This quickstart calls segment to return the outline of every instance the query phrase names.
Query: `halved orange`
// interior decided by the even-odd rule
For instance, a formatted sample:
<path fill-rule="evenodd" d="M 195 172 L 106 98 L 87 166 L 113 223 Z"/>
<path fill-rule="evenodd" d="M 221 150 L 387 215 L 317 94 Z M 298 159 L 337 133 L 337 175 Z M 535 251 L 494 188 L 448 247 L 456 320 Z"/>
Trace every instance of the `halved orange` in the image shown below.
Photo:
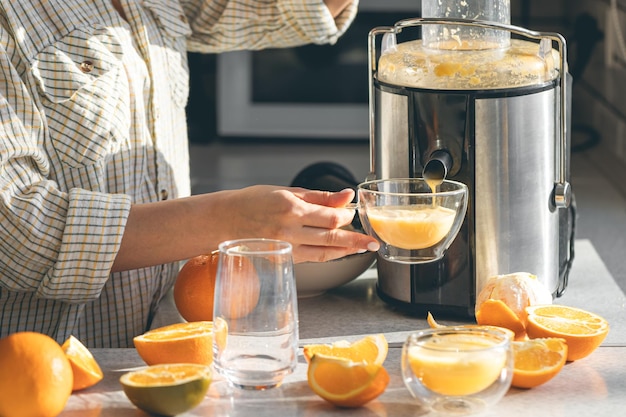
<path fill-rule="evenodd" d="M 568 347 L 565 340 L 561 338 L 540 338 L 523 341 L 514 341 L 512 345 L 514 354 L 514 372 L 512 382 L 512 386 L 520 388 L 532 388 L 540 385 L 550 380 L 560 372 L 565 364 L 567 357 Z"/>
<path fill-rule="evenodd" d="M 103 379 L 103 372 L 95 359 L 89 350 L 74 336 L 70 336 L 61 346 L 71 365 L 73 374 L 73 391 L 81 390 L 90 387 L 94 385 Z"/>
<path fill-rule="evenodd" d="M 381 365 L 364 361 L 356 362 L 344 358 L 317 353 L 311 357 L 307 374 L 308 384 L 315 393 L 327 401 L 337 406 L 350 408 L 359 407 L 376 398 L 384 392 L 389 382 L 389 376 L 385 368 Z"/>
<path fill-rule="evenodd" d="M 180 364 L 167 364 L 151 366 L 123 374 L 120 381 L 124 391 L 131 402 L 139 408 L 149 413 L 165 416 L 175 416 L 191 409 L 200 404 L 204 398 L 212 379 L 211 368 L 203 365 L 182 363 Z"/>
<path fill-rule="evenodd" d="M 487 299 L 481 304 L 480 308 L 476 311 L 475 316 L 476 320 L 479 325 L 487 325 L 500 327 L 509 329 L 515 333 L 515 340 L 523 340 L 526 336 L 526 332 L 524 324 L 520 318 L 515 313 L 504 301 L 497 299 Z"/>
<path fill-rule="evenodd" d="M 603 341 L 609 332 L 609 324 L 603 317 L 582 309 L 561 305 L 539 305 L 527 307 L 528 320 L 526 328 L 527 333 L 530 338 L 556 337 L 565 339 L 568 346 L 567 361 L 574 361 L 585 357 L 592 353 Z"/>
<path fill-rule="evenodd" d="M 329 344 L 311 344 L 303 346 L 303 353 L 308 363 L 314 355 L 319 354 L 347 359 L 356 362 L 366 362 L 371 364 L 382 365 L 388 353 L 388 344 L 386 339 L 383 334 L 378 334 L 374 335 L 368 335 L 352 343 L 345 341 L 340 341 Z"/>
<path fill-rule="evenodd" d="M 173 324 L 149 331 L 133 339 L 136 350 L 142 359 L 149 365 L 173 363 L 191 363 L 209 365 L 213 362 L 213 321 L 198 321 Z"/>

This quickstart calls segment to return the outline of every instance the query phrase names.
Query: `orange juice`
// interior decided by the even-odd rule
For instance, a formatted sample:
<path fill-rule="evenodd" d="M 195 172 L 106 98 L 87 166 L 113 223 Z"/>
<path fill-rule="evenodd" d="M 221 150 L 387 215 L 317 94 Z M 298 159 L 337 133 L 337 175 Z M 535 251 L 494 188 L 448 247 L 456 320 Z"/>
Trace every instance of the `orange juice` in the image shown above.
<path fill-rule="evenodd" d="M 487 388 L 497 380 L 506 363 L 508 352 L 504 349 L 489 349 L 498 343 L 493 340 L 479 335 L 461 334 L 436 335 L 421 344 L 409 347 L 407 354 L 411 369 L 415 376 L 430 390 L 443 395 L 458 396 L 475 394 Z"/>
<path fill-rule="evenodd" d="M 455 211 L 441 206 L 421 205 L 412 205 L 408 206 L 387 206 L 371 207 L 367 209 L 367 217 L 372 228 L 381 239 L 388 244 L 403 249 L 424 249 L 435 245 L 449 233 L 455 219 Z"/>

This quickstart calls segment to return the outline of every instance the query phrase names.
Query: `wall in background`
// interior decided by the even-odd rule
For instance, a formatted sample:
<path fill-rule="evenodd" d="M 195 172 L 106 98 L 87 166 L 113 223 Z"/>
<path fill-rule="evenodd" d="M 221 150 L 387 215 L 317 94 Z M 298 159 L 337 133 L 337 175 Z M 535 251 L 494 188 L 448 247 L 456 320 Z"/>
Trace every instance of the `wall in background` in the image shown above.
<path fill-rule="evenodd" d="M 626 36 L 626 0 L 616 0 L 617 11 L 611 9 L 611 0 L 573 0 L 566 9 L 571 20 L 579 19 L 580 29 L 577 37 L 573 39 L 573 56 L 581 62 L 588 53 L 588 64 L 582 68 L 573 68 L 570 60 L 570 70 L 576 72 L 575 76 L 573 96 L 573 145 L 585 148 L 597 147 L 601 150 L 606 162 L 617 162 L 622 168 L 626 166 L 626 51 L 620 50 L 612 19 L 616 17 L 622 32 L 622 36 Z M 592 21 L 597 25 L 597 30 L 593 28 Z M 586 17 L 583 22 L 581 16 Z"/>
<path fill-rule="evenodd" d="M 599 149 L 618 164 L 626 167 L 626 92 L 626 59 L 615 46 L 607 54 L 607 18 L 611 0 L 511 0 L 512 23 L 535 30 L 554 31 L 564 34 L 568 43 L 568 60 L 574 80 L 572 103 L 573 120 L 572 139 L 573 151 Z M 217 83 L 215 67 L 216 55 L 190 54 L 191 80 L 191 92 L 188 111 L 191 141 L 198 143 L 220 140 L 216 133 L 215 100 Z M 626 0 L 617 0 L 621 27 L 626 32 Z M 614 63 L 607 67 L 607 61 Z M 608 61 L 607 56 L 613 57 Z"/>

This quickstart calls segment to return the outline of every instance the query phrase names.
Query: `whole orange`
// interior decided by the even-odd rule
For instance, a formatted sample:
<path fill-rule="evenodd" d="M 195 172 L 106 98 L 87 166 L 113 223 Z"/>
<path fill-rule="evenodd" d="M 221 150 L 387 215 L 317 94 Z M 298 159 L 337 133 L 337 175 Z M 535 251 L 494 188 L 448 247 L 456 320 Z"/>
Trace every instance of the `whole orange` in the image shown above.
<path fill-rule="evenodd" d="M 71 394 L 73 383 L 73 376 L 71 364 L 60 346 L 55 340 L 44 334 L 33 332 L 19 332 L 10 335 L 0 340 L 0 416 L 23 417 L 54 417 L 60 414 Z"/>
<path fill-rule="evenodd" d="M 197 256 L 188 260 L 180 270 L 175 283 L 173 293 L 175 304 L 180 315 L 189 322 L 200 321 L 212 321 L 216 278 L 219 260 L 219 251 L 215 251 L 210 254 Z M 260 292 L 260 280 L 253 267 L 249 262 L 242 258 L 236 264 L 228 266 L 236 269 L 230 276 L 234 281 L 225 283 L 224 287 L 231 291 L 228 305 L 226 309 L 229 313 L 229 317 L 234 318 L 242 317 L 248 314 L 257 304 Z"/>

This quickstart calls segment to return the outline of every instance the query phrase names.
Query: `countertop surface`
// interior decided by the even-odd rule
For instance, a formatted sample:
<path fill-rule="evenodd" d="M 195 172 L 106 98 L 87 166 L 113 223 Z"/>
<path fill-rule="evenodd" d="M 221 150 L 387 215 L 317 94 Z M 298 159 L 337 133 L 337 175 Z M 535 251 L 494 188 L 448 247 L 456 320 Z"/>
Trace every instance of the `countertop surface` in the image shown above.
<path fill-rule="evenodd" d="M 555 378 L 541 386 L 528 390 L 512 388 L 498 404 L 481 415 L 488 416 L 599 416 L 622 415 L 626 401 L 626 365 L 623 360 L 626 355 L 626 298 L 589 241 L 577 240 L 575 258 L 567 291 L 556 303 L 583 308 L 600 314 L 609 321 L 611 328 L 608 336 L 600 347 L 588 357 L 568 364 Z M 312 392 L 306 383 L 306 363 L 301 355 L 295 373 L 287 377 L 280 387 L 265 391 L 244 391 L 231 388 L 221 377 L 216 377 L 202 403 L 183 416 L 334 416 L 414 416 L 427 414 L 410 395 L 401 378 L 399 348 L 391 347 L 384 365 L 392 378 L 387 390 L 377 399 L 358 409 L 339 409 L 327 403 Z M 299 299 L 299 313 L 301 344 L 325 342 L 342 339 L 353 340 L 370 333 L 384 333 L 389 342 L 403 342 L 412 331 L 428 327 L 425 318 L 403 314 L 381 301 L 376 294 L 376 269 L 370 269 L 354 281 L 319 296 Z M 105 373 L 104 380 L 93 387 L 73 394 L 60 417 L 130 416 L 137 417 L 147 415 L 134 407 L 125 396 L 118 380 L 124 372 L 144 365 L 134 349 L 94 349 L 93 353 Z M 442 324 L 458 323 L 439 319 Z M 163 315 L 173 313 L 165 309 Z"/>
<path fill-rule="evenodd" d="M 305 166 L 323 161 L 333 162 L 344 167 L 360 180 L 365 179 L 369 172 L 369 143 L 358 141 L 346 142 L 289 140 L 275 141 L 252 140 L 246 141 L 224 140 L 202 145 L 192 144 L 191 151 L 192 190 L 194 194 L 245 187 L 256 184 L 288 185 Z M 600 145 L 572 153 L 570 160 L 571 166 L 571 183 L 577 207 L 576 238 L 590 241 L 622 291 L 626 292 L 626 263 L 623 258 L 626 251 L 626 181 L 626 167 Z M 583 133 L 572 131 L 572 142 L 584 143 L 587 139 Z"/>

